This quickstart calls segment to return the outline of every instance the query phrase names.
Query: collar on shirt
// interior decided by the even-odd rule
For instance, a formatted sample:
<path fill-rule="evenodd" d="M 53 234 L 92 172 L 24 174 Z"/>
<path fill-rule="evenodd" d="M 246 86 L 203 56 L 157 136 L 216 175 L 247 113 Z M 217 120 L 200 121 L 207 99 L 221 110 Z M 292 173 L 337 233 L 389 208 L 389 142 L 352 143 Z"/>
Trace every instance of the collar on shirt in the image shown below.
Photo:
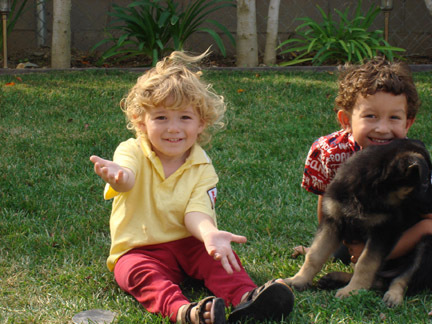
<path fill-rule="evenodd" d="M 346 137 L 350 145 L 354 150 L 354 151 L 358 151 L 362 148 L 360 146 L 355 140 L 352 133 L 347 131 L 348 130 L 343 129 L 338 132 L 343 136 L 341 137 Z"/>
<path fill-rule="evenodd" d="M 355 151 L 357 151 L 361 149 L 360 145 L 356 142 L 354 138 L 352 133 L 349 133 L 348 140 L 352 146 L 353 148 L 354 146 Z"/>

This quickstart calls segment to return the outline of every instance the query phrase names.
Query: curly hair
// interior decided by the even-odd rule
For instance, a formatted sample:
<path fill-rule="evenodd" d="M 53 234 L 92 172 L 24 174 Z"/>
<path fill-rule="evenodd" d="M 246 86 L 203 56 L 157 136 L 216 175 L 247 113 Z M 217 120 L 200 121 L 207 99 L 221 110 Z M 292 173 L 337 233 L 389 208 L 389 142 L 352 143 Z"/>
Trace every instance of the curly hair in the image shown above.
<path fill-rule="evenodd" d="M 372 95 L 380 91 L 391 93 L 395 95 L 405 94 L 407 101 L 407 119 L 414 119 L 419 109 L 420 102 L 410 69 L 407 64 L 400 62 L 391 62 L 382 57 L 376 57 L 360 65 L 353 65 L 347 64 L 340 69 L 338 94 L 335 100 L 335 111 L 343 110 L 347 113 L 351 113 L 359 94 L 363 96 Z"/>
<path fill-rule="evenodd" d="M 135 131 L 136 136 L 146 135 L 141 132 L 139 125 L 144 119 L 148 111 L 162 105 L 167 109 L 180 110 L 189 105 L 194 108 L 206 126 L 204 130 L 198 137 L 198 142 L 203 145 L 209 142 L 213 133 L 225 126 L 223 120 L 226 107 L 223 96 L 216 94 L 211 85 L 204 82 L 200 79 L 202 73 L 197 69 L 196 64 L 209 54 L 208 50 L 202 54 L 197 56 L 192 56 L 180 51 L 175 51 L 157 63 L 155 67 L 151 69 L 139 78 L 126 97 L 121 101 L 121 108 L 125 113 L 128 120 L 128 129 Z"/>

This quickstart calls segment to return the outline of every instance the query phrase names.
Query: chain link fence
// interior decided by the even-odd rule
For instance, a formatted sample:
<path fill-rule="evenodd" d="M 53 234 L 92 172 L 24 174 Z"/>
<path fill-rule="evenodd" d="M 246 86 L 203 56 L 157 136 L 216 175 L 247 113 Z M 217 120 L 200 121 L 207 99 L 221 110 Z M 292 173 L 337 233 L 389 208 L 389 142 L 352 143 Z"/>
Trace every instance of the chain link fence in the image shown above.
<path fill-rule="evenodd" d="M 390 12 L 389 27 L 389 43 L 394 46 L 405 48 L 407 55 L 432 56 L 432 16 L 428 11 L 423 0 L 394 0 L 394 9 Z M 88 51 L 95 44 L 104 38 L 104 31 L 110 21 L 109 12 L 114 4 L 125 6 L 133 1 L 130 0 L 72 0 L 71 22 L 72 26 L 72 47 L 80 51 Z M 26 10 L 19 20 L 9 39 L 10 52 L 28 50 L 36 51 L 40 48 L 49 47 L 51 42 L 52 16 L 52 0 L 28 0 Z M 281 0 L 279 20 L 279 42 L 283 41 L 294 35 L 295 29 L 301 22 L 297 18 L 309 17 L 319 22 L 321 15 L 317 8 L 317 4 L 327 13 L 333 13 L 333 17 L 338 18 L 334 12 L 335 8 L 342 11 L 348 7 L 353 11 L 357 5 L 357 0 L 348 1 L 336 0 Z M 264 51 L 268 6 L 269 0 L 256 0 L 257 8 L 257 26 L 260 52 Z M 226 9 L 214 13 L 211 18 L 217 20 L 226 26 L 234 35 L 236 31 L 236 9 Z M 189 50 L 200 51 L 211 45 L 212 39 L 205 34 L 197 34 L 187 44 Z M 363 0 L 362 7 L 364 13 L 371 7 L 379 5 L 380 0 Z M 373 27 L 384 30 L 384 14 L 380 12 L 375 21 Z M 179 6 L 183 6 L 190 0 L 178 0 Z M 229 54 L 235 54 L 235 48 L 227 46 Z"/>

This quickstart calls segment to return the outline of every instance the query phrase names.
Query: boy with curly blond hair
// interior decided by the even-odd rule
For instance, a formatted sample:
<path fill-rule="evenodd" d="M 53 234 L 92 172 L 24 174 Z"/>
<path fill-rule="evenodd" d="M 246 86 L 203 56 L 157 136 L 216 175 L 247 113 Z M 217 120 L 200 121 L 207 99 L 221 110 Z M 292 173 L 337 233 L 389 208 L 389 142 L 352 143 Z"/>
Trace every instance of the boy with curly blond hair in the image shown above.
<path fill-rule="evenodd" d="M 115 151 L 113 161 L 94 156 L 90 158 L 94 165 L 95 172 L 107 183 L 104 195 L 105 199 L 114 199 L 110 221 L 111 239 L 111 249 L 107 264 L 121 288 L 133 296 L 150 312 L 160 314 L 177 323 L 209 324 L 226 323 L 225 306 L 230 305 L 236 306 L 227 321 L 234 323 L 247 318 L 259 321 L 272 318 L 279 319 L 289 314 L 292 310 L 294 297 L 290 289 L 280 278 L 257 288 L 242 266 L 238 257 L 231 248 L 231 242 L 246 243 L 246 237 L 219 230 L 217 226 L 215 208 L 218 177 L 210 159 L 200 145 L 210 141 L 212 132 L 222 127 L 225 108 L 224 98 L 213 91 L 211 85 L 204 83 L 193 69 L 195 64 L 205 57 L 206 53 L 196 57 L 180 52 L 174 52 L 142 76 L 138 80 L 122 103 L 123 109 L 129 121 L 128 127 L 136 132 L 137 137 L 121 143 Z M 179 286 L 185 275 L 201 280 L 214 295 L 192 304 L 183 294 Z"/>

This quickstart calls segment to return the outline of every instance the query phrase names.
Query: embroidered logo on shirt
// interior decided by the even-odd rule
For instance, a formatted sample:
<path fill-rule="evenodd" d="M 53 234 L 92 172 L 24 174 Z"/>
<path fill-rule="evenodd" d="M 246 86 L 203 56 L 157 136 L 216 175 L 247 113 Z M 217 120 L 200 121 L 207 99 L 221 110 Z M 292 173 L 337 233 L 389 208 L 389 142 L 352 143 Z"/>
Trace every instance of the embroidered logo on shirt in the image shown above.
<path fill-rule="evenodd" d="M 216 208 L 215 207 L 216 200 L 217 194 L 217 188 L 215 187 L 213 188 L 208 190 L 207 192 L 209 196 L 210 200 L 212 204 L 212 209 Z"/>

